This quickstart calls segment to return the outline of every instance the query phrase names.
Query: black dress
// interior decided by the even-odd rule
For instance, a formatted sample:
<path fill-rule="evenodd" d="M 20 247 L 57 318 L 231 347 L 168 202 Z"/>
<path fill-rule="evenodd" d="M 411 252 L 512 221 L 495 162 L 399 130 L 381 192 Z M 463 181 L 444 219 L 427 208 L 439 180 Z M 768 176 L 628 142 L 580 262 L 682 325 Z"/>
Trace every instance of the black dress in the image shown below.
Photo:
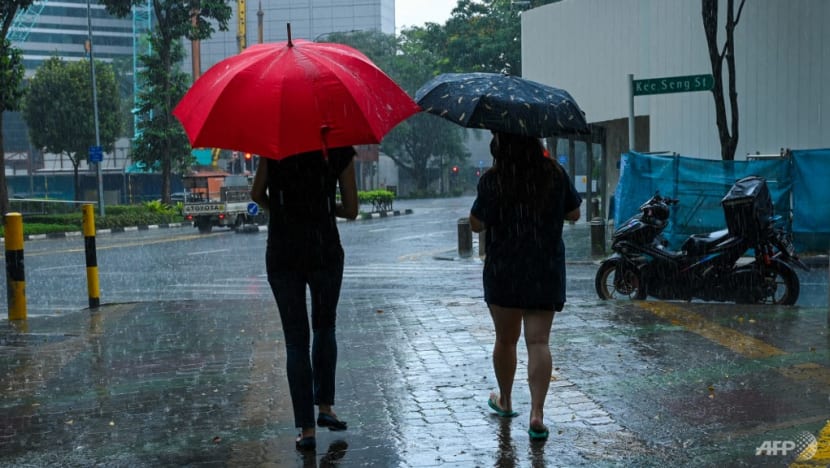
<path fill-rule="evenodd" d="M 561 310 L 565 301 L 566 280 L 565 269 L 565 248 L 562 235 L 565 214 L 579 207 L 582 200 L 563 168 L 559 184 L 554 184 L 550 193 L 538 195 L 549 198 L 538 213 L 528 205 L 519 203 L 511 206 L 501 206 L 499 202 L 500 187 L 492 170 L 484 174 L 478 184 L 478 194 L 471 210 L 472 214 L 484 223 L 487 230 L 486 239 L 486 254 L 483 278 L 485 302 L 504 307 L 530 309 Z"/>

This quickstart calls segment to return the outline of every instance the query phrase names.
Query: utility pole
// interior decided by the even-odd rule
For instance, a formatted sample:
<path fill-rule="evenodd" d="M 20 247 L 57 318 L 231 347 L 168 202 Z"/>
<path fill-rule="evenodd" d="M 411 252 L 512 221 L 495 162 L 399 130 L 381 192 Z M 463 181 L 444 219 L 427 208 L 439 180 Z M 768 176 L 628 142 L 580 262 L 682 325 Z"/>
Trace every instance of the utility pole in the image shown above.
<path fill-rule="evenodd" d="M 97 98 L 97 90 L 93 50 L 91 18 L 91 9 L 90 0 L 87 0 L 88 32 L 89 54 L 93 101 L 94 119 L 96 146 L 98 152 L 101 148 L 99 126 L 99 122 Z M 102 164 L 104 162 L 99 160 L 95 162 L 97 169 L 98 195 L 99 215 L 103 217 L 105 214 L 103 187 Z"/>

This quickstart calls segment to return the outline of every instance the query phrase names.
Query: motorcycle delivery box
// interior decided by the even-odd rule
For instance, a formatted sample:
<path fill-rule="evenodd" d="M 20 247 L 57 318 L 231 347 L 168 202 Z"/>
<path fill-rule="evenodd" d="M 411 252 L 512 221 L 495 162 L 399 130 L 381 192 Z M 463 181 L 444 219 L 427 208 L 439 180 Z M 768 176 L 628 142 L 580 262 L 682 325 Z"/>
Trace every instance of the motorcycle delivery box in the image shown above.
<path fill-rule="evenodd" d="M 758 242 L 758 238 L 771 222 L 774 210 L 770 193 L 764 178 L 756 176 L 750 176 L 738 179 L 721 201 L 729 233 L 735 236 L 740 236 Z"/>

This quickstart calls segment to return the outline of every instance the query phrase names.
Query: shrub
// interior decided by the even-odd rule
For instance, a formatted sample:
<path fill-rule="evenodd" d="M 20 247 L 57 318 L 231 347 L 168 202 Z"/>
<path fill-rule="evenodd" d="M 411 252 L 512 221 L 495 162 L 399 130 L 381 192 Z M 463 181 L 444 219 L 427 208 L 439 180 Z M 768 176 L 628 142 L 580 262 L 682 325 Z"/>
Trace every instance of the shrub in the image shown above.
<path fill-rule="evenodd" d="M 184 220 L 176 209 L 165 205 L 158 205 L 149 202 L 144 205 L 117 205 L 106 207 L 104 217 L 95 216 L 96 229 L 106 229 L 146 225 L 176 223 Z M 73 212 L 62 214 L 31 214 L 23 216 L 23 229 L 24 235 L 31 235 L 58 232 L 68 232 L 81 231 L 83 227 L 82 212 L 78 209 Z M 5 228 L 0 224 L 0 237 L 5 235 Z"/>
<path fill-rule="evenodd" d="M 372 212 L 391 211 L 395 197 L 393 192 L 386 190 L 373 190 L 371 191 L 364 191 L 358 192 L 358 196 L 360 204 L 372 204 Z"/>

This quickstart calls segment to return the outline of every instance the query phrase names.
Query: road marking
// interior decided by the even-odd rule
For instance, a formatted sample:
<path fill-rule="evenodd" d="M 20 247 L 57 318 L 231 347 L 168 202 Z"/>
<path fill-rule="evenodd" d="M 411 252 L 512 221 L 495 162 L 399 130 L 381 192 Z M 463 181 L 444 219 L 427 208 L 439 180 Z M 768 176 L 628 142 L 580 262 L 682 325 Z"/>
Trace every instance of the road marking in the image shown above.
<path fill-rule="evenodd" d="M 229 249 L 218 249 L 214 250 L 200 251 L 188 253 L 187 256 L 203 255 L 208 254 L 219 253 L 228 252 L 231 250 Z"/>
<path fill-rule="evenodd" d="M 78 270 L 83 270 L 86 266 L 83 264 L 78 264 L 76 265 L 67 265 L 50 267 L 34 268 L 33 271 L 49 271 L 65 269 Z"/>
<path fill-rule="evenodd" d="M 433 231 L 425 234 L 408 236 L 400 237 L 389 240 L 392 242 L 397 242 L 415 239 L 421 239 L 431 237 L 435 237 L 454 232 L 455 231 L 446 230 L 444 231 Z"/>
<path fill-rule="evenodd" d="M 97 246 L 95 251 L 108 250 L 122 248 L 142 246 L 150 245 L 191 240 L 195 239 L 204 238 L 205 234 L 197 234 L 195 235 L 187 235 L 161 239 L 110 245 L 104 246 Z M 30 253 L 25 253 L 26 257 L 40 256 L 58 254 L 85 252 L 85 247 L 81 246 L 82 247 L 59 250 L 54 250 Z"/>
<path fill-rule="evenodd" d="M 714 324 L 697 314 L 671 303 L 646 301 L 636 301 L 639 307 L 650 312 L 655 315 L 723 346 L 743 356 L 754 359 L 759 359 L 787 355 L 785 351 L 754 338 L 742 334 L 734 330 Z M 824 389 L 830 388 L 830 369 L 817 363 L 808 362 L 785 367 L 781 367 L 774 370 L 792 381 L 817 383 Z M 798 468 L 824 466 L 830 465 L 830 419 L 816 436 L 817 452 L 809 461 L 790 464 L 790 468 Z"/>
<path fill-rule="evenodd" d="M 709 321 L 697 314 L 671 303 L 647 301 L 636 301 L 637 305 L 653 314 L 670 322 L 675 325 L 681 326 L 691 332 L 713 341 L 746 357 L 758 359 L 787 354 L 786 352 L 757 339 L 748 336 L 729 328 L 720 326 Z"/>

